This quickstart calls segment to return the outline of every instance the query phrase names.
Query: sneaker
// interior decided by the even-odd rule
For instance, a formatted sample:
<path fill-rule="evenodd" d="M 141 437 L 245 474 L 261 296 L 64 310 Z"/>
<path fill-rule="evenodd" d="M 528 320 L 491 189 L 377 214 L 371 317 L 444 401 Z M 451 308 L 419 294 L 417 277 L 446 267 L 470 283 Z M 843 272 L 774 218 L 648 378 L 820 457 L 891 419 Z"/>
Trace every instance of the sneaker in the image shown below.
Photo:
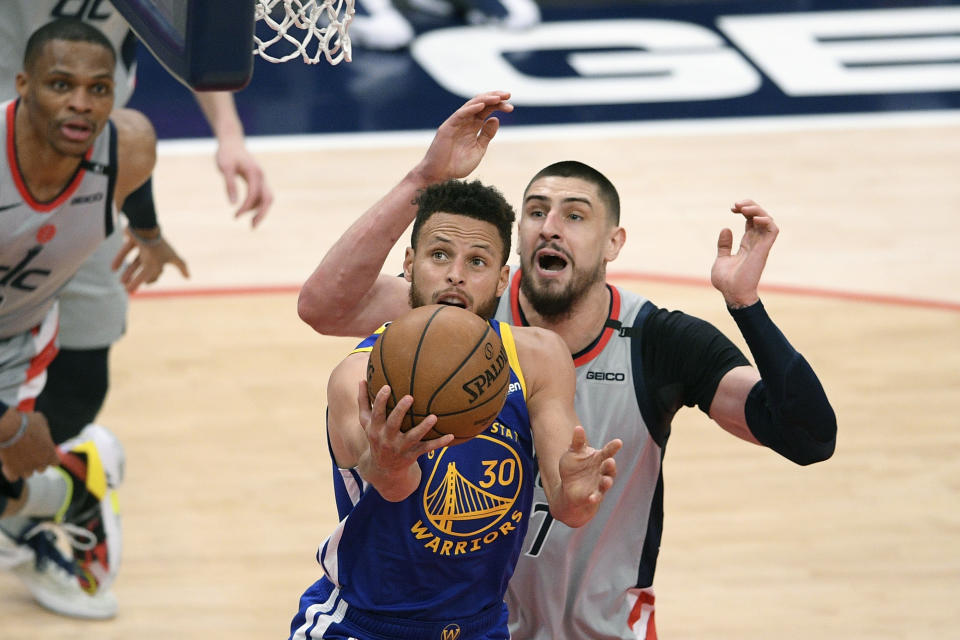
<path fill-rule="evenodd" d="M 62 444 L 59 448 L 60 464 L 56 469 L 62 473 L 68 485 L 67 500 L 53 520 L 67 536 L 72 548 L 77 580 L 86 592 L 92 594 L 109 587 L 116 575 L 120 561 L 121 547 L 120 517 L 115 488 L 122 482 L 124 470 L 124 452 L 119 440 L 106 427 L 91 424 L 85 427 L 77 437 Z"/>
<path fill-rule="evenodd" d="M 392 4 L 390 0 L 355 0 L 355 13 L 349 27 L 350 40 L 354 45 L 371 49 L 388 51 L 401 49 L 409 45 L 415 34 L 412 26 L 399 12 Z"/>
<path fill-rule="evenodd" d="M 34 556 L 30 548 L 24 545 L 18 544 L 14 536 L 10 535 L 3 527 L 0 527 L 0 570 L 8 570 L 32 560 Z"/>
<path fill-rule="evenodd" d="M 17 548 L 30 554 L 29 559 L 14 566 L 9 569 L 22 580 L 39 604 L 56 613 L 71 617 L 89 619 L 109 619 L 117 614 L 117 599 L 110 588 L 99 588 L 94 595 L 85 591 L 78 577 L 78 569 L 75 562 L 67 558 L 57 546 L 56 535 L 48 522 L 32 527 L 16 540 Z"/>

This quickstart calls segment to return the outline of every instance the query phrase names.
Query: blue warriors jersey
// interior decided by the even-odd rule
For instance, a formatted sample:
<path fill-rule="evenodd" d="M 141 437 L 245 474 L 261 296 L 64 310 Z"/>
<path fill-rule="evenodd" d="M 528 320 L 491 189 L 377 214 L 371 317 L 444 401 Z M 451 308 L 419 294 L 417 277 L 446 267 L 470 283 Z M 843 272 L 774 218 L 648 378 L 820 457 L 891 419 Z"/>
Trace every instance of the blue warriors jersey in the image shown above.
<path fill-rule="evenodd" d="M 509 391 L 504 408 L 489 429 L 469 441 L 420 456 L 421 482 L 418 490 L 401 502 L 388 502 L 374 488 L 365 484 L 355 469 L 334 468 L 334 484 L 341 523 L 317 553 L 327 578 L 336 586 L 350 606 L 391 616 L 423 620 L 449 620 L 472 616 L 491 607 L 500 607 L 527 529 L 535 476 L 532 434 L 526 403 L 526 389 L 510 327 L 491 319 L 490 324 L 501 337 L 511 369 Z M 355 351 L 369 351 L 382 329 L 359 344 Z"/>

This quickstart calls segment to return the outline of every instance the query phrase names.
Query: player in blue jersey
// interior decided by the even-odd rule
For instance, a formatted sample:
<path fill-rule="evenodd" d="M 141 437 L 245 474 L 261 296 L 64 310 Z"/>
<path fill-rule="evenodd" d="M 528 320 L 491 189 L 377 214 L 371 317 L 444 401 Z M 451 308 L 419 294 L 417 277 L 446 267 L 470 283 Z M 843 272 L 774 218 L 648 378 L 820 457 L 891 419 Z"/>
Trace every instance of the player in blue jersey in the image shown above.
<path fill-rule="evenodd" d="M 372 336 L 336 367 L 328 381 L 328 430 L 341 522 L 317 553 L 325 575 L 305 592 L 291 627 L 291 638 L 509 638 L 504 596 L 526 532 L 537 470 L 553 517 L 574 528 L 588 523 L 612 485 L 616 470 L 613 457 L 622 443 L 614 438 L 599 451 L 589 446 L 573 407 L 574 373 L 567 349 L 555 333 L 536 328 L 513 328 L 490 319 L 491 327 L 500 334 L 510 365 L 510 390 L 504 408 L 486 432 L 454 447 L 452 433 L 433 440 L 421 440 L 437 421 L 432 415 L 404 434 L 399 427 L 413 400 L 408 394 L 386 415 L 385 407 L 391 389 L 384 385 L 370 407 L 364 380 Z M 506 286 L 513 210 L 496 189 L 473 182 L 450 181 L 427 188 L 417 198 L 418 212 L 403 268 L 412 307 L 439 303 L 459 306 L 489 318 Z"/>
<path fill-rule="evenodd" d="M 547 328 L 562 336 L 576 367 L 576 410 L 595 441 L 619 436 L 624 444 L 618 456 L 619 478 L 589 523 L 575 530 L 556 524 L 543 509 L 546 499 L 536 487 L 531 525 L 507 593 L 512 640 L 655 639 L 653 580 L 663 525 L 663 456 L 673 417 L 682 406 L 697 406 L 719 426 L 744 441 L 768 447 L 799 465 L 827 460 L 834 451 L 837 428 L 835 415 L 814 371 L 773 323 L 759 299 L 758 282 L 779 229 L 771 216 L 751 199 L 736 202 L 731 211 L 745 220 L 744 232 L 736 251 L 730 229 L 721 231 L 711 276 L 753 355 L 756 367 L 716 327 L 684 313 L 659 308 L 641 296 L 605 283 L 605 268 L 622 250 L 626 235 L 619 222 L 619 198 L 613 185 L 600 172 L 577 161 L 553 163 L 536 174 L 525 189 L 518 228 L 520 266 L 511 271 L 509 294 L 502 296 L 494 318 L 517 325 Z M 499 124 L 493 113 L 512 111 L 507 92 L 489 92 L 470 100 L 442 124 L 423 160 L 338 240 L 301 290 L 300 316 L 321 333 L 336 335 L 362 334 L 409 307 L 406 283 L 379 271 L 393 244 L 414 217 L 411 194 L 434 182 L 469 175 L 478 165 Z"/>

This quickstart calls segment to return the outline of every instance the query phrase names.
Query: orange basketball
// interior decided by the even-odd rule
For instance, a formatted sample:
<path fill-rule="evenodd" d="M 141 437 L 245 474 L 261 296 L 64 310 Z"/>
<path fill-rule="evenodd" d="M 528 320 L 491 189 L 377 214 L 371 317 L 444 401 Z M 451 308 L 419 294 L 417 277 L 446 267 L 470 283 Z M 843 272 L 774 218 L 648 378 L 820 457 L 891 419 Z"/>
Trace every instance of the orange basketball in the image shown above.
<path fill-rule="evenodd" d="M 415 309 L 388 325 L 372 347 L 367 370 L 368 393 L 372 401 L 383 384 L 391 385 L 391 396 L 387 405 L 388 415 L 399 399 L 408 394 L 414 398 L 413 405 L 405 417 L 401 429 L 407 431 L 432 413 L 439 421 L 423 439 L 433 439 L 452 432 L 456 437 L 454 444 L 465 441 L 484 431 L 495 419 L 505 403 L 510 377 L 506 354 L 499 336 L 488 323 L 472 312 L 457 307 L 442 305 L 430 305 Z"/>

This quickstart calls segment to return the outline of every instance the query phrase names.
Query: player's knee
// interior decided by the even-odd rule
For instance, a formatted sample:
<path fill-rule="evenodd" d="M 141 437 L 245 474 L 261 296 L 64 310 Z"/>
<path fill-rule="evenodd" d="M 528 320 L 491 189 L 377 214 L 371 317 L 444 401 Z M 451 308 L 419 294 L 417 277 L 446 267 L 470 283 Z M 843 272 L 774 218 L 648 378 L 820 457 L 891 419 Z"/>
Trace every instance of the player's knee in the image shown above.
<path fill-rule="evenodd" d="M 62 349 L 47 370 L 48 378 L 43 391 L 37 399 L 36 409 L 45 415 L 49 423 L 52 437 L 56 443 L 60 443 L 78 434 L 87 424 L 94 422 L 104 402 L 108 388 L 108 348 L 81 350 Z"/>

